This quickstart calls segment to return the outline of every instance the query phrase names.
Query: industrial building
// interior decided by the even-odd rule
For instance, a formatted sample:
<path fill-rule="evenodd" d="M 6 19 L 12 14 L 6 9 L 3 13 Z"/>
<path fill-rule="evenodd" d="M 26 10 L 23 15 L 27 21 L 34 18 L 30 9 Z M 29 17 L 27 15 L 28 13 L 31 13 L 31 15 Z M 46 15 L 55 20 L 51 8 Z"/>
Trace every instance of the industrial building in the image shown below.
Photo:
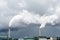
<path fill-rule="evenodd" d="M 60 40 L 60 37 L 48 37 L 44 36 L 40 36 L 38 37 L 30 37 L 18 38 L 9 38 L 9 40 Z M 2 36 L 1 35 L 0 40 L 8 40 L 8 37 L 6 36 Z"/>

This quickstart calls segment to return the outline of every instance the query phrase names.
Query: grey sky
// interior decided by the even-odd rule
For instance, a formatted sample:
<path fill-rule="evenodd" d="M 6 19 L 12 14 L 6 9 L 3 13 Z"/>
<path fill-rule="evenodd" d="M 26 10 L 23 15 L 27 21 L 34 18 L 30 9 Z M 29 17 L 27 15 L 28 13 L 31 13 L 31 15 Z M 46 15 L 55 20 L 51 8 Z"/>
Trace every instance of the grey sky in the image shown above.
<path fill-rule="evenodd" d="M 54 14 L 57 7 L 59 7 L 60 9 L 60 0 L 0 0 L 0 28 L 7 27 L 8 27 L 9 22 L 13 16 L 18 15 L 16 14 L 20 14 L 18 13 L 25 9 L 26 10 L 30 11 L 28 12 L 33 12 L 34 14 L 45 15 L 50 15 Z M 56 28 L 57 27 L 58 26 L 57 24 Z M 60 28 L 58 28 L 56 29 L 60 29 Z M 59 13 L 60 15 L 60 12 Z M 19 24 L 19 26 L 20 26 L 20 25 Z M 50 26 L 50 25 L 49 24 L 49 26 Z M 59 26 L 60 26 L 60 25 L 59 24 Z M 53 27 L 53 29 L 54 29 L 54 28 Z"/>
<path fill-rule="evenodd" d="M 7 25 L 8 26 L 9 21 L 11 18 L 12 17 L 18 14 L 20 14 L 18 13 L 24 9 L 35 13 L 39 13 L 41 15 L 46 14 L 46 15 L 49 14 L 47 15 L 52 14 L 54 13 L 50 13 L 50 11 L 47 13 L 47 10 L 51 5 L 53 8 L 60 4 L 59 0 L 0 0 L 0 16 L 1 20 L 0 18 L 0 24 L 3 25 Z"/>

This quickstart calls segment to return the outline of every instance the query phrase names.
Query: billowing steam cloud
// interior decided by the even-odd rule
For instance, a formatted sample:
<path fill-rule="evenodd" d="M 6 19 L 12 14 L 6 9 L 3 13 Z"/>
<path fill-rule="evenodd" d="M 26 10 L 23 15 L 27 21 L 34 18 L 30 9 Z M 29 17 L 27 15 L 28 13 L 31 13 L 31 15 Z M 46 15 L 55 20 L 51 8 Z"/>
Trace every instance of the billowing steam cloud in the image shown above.
<path fill-rule="evenodd" d="M 40 28 L 46 27 L 44 26 L 48 23 L 50 23 L 52 25 L 56 25 L 54 24 L 58 23 L 58 16 L 56 15 L 52 15 L 48 16 L 41 16 L 40 19 L 40 24 L 41 24 Z"/>
<path fill-rule="evenodd" d="M 44 26 L 48 23 L 49 23 L 53 25 L 56 25 L 54 24 L 58 23 L 58 15 L 55 14 L 47 16 L 45 15 L 41 16 L 38 14 L 33 14 L 25 10 L 22 11 L 24 12 L 22 12 L 18 15 L 14 16 L 10 21 L 9 23 L 9 27 L 16 23 L 20 23 L 21 25 L 21 21 L 22 22 L 26 24 L 34 23 L 35 24 L 41 24 L 40 28 L 46 27 Z"/>
<path fill-rule="evenodd" d="M 37 15 L 27 12 L 29 11 L 23 10 L 23 12 L 18 15 L 14 16 L 10 21 L 9 26 L 11 26 L 16 23 L 20 23 L 21 25 L 21 22 L 28 24 L 32 23 L 41 24 L 39 23 L 40 19 L 39 20 L 40 17 L 37 13 Z"/>

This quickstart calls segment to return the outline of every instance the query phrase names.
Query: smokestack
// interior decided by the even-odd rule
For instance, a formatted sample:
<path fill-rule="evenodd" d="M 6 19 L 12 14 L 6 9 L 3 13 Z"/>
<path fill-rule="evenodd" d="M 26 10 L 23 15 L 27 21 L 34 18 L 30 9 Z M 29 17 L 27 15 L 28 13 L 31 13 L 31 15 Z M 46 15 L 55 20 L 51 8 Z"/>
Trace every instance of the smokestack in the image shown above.
<path fill-rule="evenodd" d="M 11 38 L 10 33 L 10 26 L 8 29 L 8 38 Z"/>
<path fill-rule="evenodd" d="M 10 40 L 11 37 L 10 32 L 10 26 L 8 29 L 8 40 Z"/>
<path fill-rule="evenodd" d="M 42 32 L 41 28 L 44 28 L 46 24 L 47 23 L 43 23 L 43 25 L 42 23 L 39 29 L 39 36 L 42 36 Z"/>

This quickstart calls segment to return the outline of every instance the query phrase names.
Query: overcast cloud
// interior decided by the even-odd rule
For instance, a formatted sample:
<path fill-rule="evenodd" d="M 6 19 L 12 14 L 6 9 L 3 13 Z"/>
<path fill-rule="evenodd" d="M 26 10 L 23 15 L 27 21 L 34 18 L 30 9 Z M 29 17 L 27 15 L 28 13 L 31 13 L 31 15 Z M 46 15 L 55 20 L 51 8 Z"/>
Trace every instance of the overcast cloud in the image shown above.
<path fill-rule="evenodd" d="M 19 12 L 23 10 L 24 9 L 30 11 L 30 12 L 34 12 L 36 14 L 45 15 L 43 14 L 48 15 L 55 13 L 55 10 L 58 5 L 60 8 L 59 4 L 60 4 L 59 0 L 0 0 L 0 24 L 3 25 L 7 25 L 8 27 L 8 24 L 11 18 L 16 15 L 20 13 Z"/>
<path fill-rule="evenodd" d="M 0 28 L 4 27 L 8 27 L 9 26 L 9 22 L 13 16 L 14 17 L 16 15 L 18 15 L 20 11 L 21 13 L 22 10 L 26 10 L 30 12 L 33 12 L 33 14 L 38 14 L 42 16 L 43 15 L 51 15 L 59 13 L 58 14 L 60 17 L 60 10 L 59 12 L 60 8 L 60 0 L 0 0 Z M 58 10 L 59 11 L 57 11 L 57 10 Z M 59 20 L 60 20 L 60 19 L 59 18 Z M 20 26 L 20 25 L 19 24 L 19 26 Z M 57 24 L 57 26 L 58 26 L 58 25 Z"/>

